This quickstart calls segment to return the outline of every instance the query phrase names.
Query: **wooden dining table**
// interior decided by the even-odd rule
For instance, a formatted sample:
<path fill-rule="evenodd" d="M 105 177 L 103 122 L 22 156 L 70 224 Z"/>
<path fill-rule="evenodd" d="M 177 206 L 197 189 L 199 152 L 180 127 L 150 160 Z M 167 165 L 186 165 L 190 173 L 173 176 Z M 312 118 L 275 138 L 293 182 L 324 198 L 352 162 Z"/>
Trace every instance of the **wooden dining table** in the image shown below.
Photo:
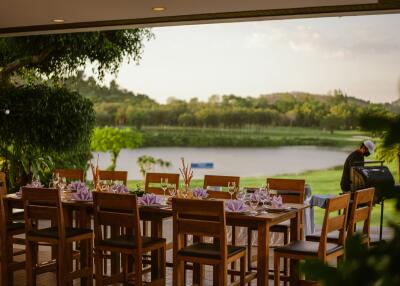
<path fill-rule="evenodd" d="M 291 241 L 300 240 L 300 222 L 301 212 L 309 206 L 305 204 L 284 204 L 290 208 L 283 211 L 268 211 L 267 213 L 257 212 L 256 214 L 242 213 L 226 212 L 226 224 L 233 227 L 239 226 L 244 227 L 251 227 L 256 230 L 258 234 L 257 251 L 257 274 L 256 272 L 257 285 L 263 286 L 268 285 L 269 279 L 269 242 L 270 238 L 269 231 L 270 227 L 285 221 L 290 220 L 291 234 Z M 164 206 L 141 206 L 139 209 L 141 219 L 151 223 L 151 237 L 163 237 L 163 220 L 167 218 L 171 218 L 173 214 L 171 204 Z M 71 225 L 73 221 L 72 211 L 76 211 L 80 214 L 77 217 L 77 224 L 82 227 L 90 227 L 93 210 L 93 202 L 89 201 L 78 201 L 66 199 L 62 200 L 64 211 L 65 221 Z M 14 194 L 4 196 L 6 211 L 12 215 L 12 209 L 18 208 L 22 208 L 22 199 Z M 157 278 L 161 264 L 160 260 L 161 254 L 157 251 L 153 251 L 151 255 L 152 256 L 151 273 L 152 278 Z M 296 285 L 297 281 L 295 272 L 296 266 L 294 260 L 290 266 L 291 285 Z M 201 277 L 195 277 L 193 282 L 201 282 Z"/>

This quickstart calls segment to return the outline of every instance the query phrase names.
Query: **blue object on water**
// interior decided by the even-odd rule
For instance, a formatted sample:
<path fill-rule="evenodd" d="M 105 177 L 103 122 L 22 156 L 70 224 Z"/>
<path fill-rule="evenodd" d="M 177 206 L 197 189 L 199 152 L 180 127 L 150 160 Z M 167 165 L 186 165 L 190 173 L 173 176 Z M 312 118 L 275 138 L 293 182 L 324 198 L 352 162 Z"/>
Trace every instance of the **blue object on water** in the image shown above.
<path fill-rule="evenodd" d="M 196 169 L 212 169 L 214 168 L 214 164 L 211 162 L 204 162 L 200 163 L 191 163 L 191 168 Z"/>

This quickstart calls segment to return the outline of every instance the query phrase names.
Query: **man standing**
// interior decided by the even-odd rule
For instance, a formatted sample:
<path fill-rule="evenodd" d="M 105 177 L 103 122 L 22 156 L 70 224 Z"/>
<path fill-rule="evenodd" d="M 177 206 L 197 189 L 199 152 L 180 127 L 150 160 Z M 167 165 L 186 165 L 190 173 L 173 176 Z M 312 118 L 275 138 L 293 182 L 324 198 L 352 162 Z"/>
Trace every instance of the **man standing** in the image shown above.
<path fill-rule="evenodd" d="M 340 185 L 343 192 L 347 192 L 351 191 L 351 167 L 363 165 L 364 159 L 364 157 L 367 157 L 374 152 L 375 148 L 375 144 L 370 140 L 365 140 L 358 149 L 352 152 L 347 158 L 344 164 L 342 177 Z"/>

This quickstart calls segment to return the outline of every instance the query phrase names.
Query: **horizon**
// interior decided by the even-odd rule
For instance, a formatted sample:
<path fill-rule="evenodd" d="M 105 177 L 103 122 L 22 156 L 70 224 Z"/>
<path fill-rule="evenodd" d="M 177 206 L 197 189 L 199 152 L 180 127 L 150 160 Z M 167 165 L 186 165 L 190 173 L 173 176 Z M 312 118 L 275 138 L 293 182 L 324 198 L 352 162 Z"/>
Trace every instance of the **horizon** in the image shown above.
<path fill-rule="evenodd" d="M 382 15 L 283 20 L 198 25 L 151 28 L 156 37 L 145 44 L 143 55 L 139 65 L 124 60 L 117 75 L 107 74 L 102 84 L 108 85 L 113 78 L 120 87 L 138 94 L 145 94 L 160 103 L 165 103 L 170 97 L 187 101 L 194 97 L 203 102 L 213 95 L 234 95 L 242 97 L 256 97 L 267 94 L 290 92 L 301 92 L 322 95 L 339 88 L 345 95 L 374 103 L 392 103 L 400 98 L 400 36 L 393 27 L 400 26 L 400 15 L 394 15 Z M 88 76 L 93 75 L 88 66 L 85 71 Z"/>

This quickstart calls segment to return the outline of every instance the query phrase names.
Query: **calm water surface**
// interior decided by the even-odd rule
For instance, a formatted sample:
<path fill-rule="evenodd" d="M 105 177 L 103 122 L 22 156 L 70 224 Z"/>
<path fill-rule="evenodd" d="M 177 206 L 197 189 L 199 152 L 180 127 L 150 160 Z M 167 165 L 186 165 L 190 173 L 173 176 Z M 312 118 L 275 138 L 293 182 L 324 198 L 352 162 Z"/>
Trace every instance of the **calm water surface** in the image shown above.
<path fill-rule="evenodd" d="M 202 178 L 205 174 L 234 175 L 245 177 L 268 176 L 287 173 L 298 173 L 307 170 L 314 170 L 332 167 L 343 164 L 348 153 L 337 149 L 309 146 L 291 146 L 289 147 L 265 148 L 193 148 L 171 147 L 145 148 L 130 150 L 122 150 L 118 159 L 117 166 L 117 170 L 128 170 L 129 179 L 142 179 L 136 162 L 137 158 L 143 155 L 148 155 L 168 161 L 172 163 L 171 168 L 161 168 L 157 166 L 153 171 L 168 172 L 178 172 L 180 158 L 184 157 L 187 163 L 194 162 L 214 162 L 214 169 L 194 169 L 194 178 Z M 108 153 L 99 153 L 100 157 L 99 164 L 102 169 L 107 167 L 110 163 L 110 157 Z"/>

